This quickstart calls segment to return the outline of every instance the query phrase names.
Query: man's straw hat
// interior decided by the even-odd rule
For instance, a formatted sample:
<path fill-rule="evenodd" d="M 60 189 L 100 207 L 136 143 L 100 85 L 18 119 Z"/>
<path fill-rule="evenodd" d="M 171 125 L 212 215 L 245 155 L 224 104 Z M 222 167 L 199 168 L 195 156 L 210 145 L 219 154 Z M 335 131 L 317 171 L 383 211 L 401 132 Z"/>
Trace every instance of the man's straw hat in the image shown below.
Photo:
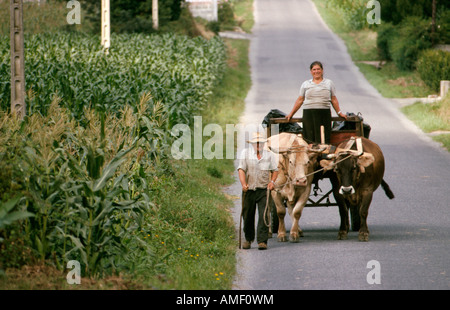
<path fill-rule="evenodd" d="M 264 135 L 258 132 L 256 132 L 255 134 L 254 132 L 252 139 L 247 141 L 249 143 L 263 143 L 267 141 L 267 140 L 264 136 Z"/>

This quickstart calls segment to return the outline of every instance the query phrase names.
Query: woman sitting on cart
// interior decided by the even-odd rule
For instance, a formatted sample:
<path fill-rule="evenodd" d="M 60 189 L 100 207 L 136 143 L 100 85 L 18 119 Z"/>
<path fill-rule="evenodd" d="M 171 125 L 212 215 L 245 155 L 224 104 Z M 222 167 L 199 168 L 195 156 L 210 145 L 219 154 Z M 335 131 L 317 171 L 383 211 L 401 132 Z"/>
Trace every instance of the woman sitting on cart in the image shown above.
<path fill-rule="evenodd" d="M 310 66 L 310 71 L 313 78 L 304 82 L 301 86 L 299 96 L 296 101 L 292 110 L 286 117 L 289 121 L 297 111 L 303 106 L 303 138 L 307 143 L 314 144 L 321 144 L 320 126 L 324 126 L 325 143 L 330 145 L 331 125 L 331 111 L 330 106 L 332 105 L 338 115 L 346 119 L 346 115 L 340 110 L 339 103 L 336 94 L 334 83 L 329 79 L 323 78 L 323 66 L 321 62 L 315 61 Z"/>

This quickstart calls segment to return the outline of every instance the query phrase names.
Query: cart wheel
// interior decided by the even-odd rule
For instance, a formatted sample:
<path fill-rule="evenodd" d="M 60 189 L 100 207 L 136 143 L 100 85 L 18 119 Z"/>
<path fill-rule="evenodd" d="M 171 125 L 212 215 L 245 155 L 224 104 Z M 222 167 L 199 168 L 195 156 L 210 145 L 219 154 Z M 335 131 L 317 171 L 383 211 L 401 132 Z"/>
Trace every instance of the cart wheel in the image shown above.
<path fill-rule="evenodd" d="M 352 231 L 359 231 L 360 227 L 360 217 L 358 208 L 355 206 L 351 206 L 350 209 L 351 223 L 351 227 Z"/>

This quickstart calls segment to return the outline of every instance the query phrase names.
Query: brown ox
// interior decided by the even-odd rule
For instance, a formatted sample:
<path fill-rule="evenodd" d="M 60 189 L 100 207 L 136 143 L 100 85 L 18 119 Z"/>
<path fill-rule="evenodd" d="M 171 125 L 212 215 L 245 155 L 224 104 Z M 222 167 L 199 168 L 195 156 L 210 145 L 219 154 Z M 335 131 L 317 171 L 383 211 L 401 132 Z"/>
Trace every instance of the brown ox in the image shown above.
<path fill-rule="evenodd" d="M 275 185 L 275 189 L 271 193 L 273 199 L 276 207 L 279 220 L 278 235 L 278 241 L 284 242 L 287 241 L 284 219 L 286 212 L 284 201 L 286 201 L 288 211 L 293 221 L 290 233 L 290 242 L 299 242 L 299 238 L 302 234 L 299 224 L 299 220 L 303 209 L 308 199 L 311 189 L 311 184 L 313 179 L 313 175 L 307 175 L 314 171 L 314 167 L 317 162 L 318 151 L 312 150 L 308 148 L 308 144 L 298 135 L 290 133 L 279 133 L 281 134 L 272 136 L 267 140 L 267 145 L 272 151 L 278 155 L 278 176 Z"/>
<path fill-rule="evenodd" d="M 358 150 L 345 150 L 347 142 L 341 143 L 337 148 L 336 154 L 328 155 L 334 159 L 330 160 L 321 160 L 320 164 L 327 169 L 334 169 L 337 175 L 339 186 L 339 192 L 345 199 L 343 204 L 339 206 L 339 210 L 341 219 L 341 224 L 338 235 L 338 239 L 346 239 L 349 228 L 349 220 L 347 203 L 356 208 L 360 217 L 359 241 L 368 241 L 369 237 L 369 232 L 367 224 L 367 219 L 369 207 L 372 199 L 373 193 L 381 184 L 386 194 L 391 199 L 395 198 L 387 183 L 383 179 L 385 166 L 383 153 L 377 144 L 365 138 L 361 138 L 362 149 Z"/>

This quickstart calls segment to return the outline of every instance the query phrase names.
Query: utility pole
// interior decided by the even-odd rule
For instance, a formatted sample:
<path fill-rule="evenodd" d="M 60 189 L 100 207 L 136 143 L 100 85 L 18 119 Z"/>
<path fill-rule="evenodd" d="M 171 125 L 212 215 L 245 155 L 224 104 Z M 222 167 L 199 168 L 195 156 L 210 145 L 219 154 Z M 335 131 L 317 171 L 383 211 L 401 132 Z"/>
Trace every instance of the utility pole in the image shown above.
<path fill-rule="evenodd" d="M 11 58 L 11 113 L 16 115 L 21 119 L 23 119 L 26 113 L 25 94 L 25 84 L 24 61 L 24 44 L 23 21 L 23 0 L 10 0 L 10 36 Z"/>
<path fill-rule="evenodd" d="M 107 54 L 109 53 L 110 41 L 110 0 L 102 0 L 101 5 L 101 36 L 101 43 L 105 50 L 106 55 Z"/>
<path fill-rule="evenodd" d="M 159 26 L 158 6 L 158 0 L 152 0 L 152 21 L 153 29 L 157 30 Z"/>

